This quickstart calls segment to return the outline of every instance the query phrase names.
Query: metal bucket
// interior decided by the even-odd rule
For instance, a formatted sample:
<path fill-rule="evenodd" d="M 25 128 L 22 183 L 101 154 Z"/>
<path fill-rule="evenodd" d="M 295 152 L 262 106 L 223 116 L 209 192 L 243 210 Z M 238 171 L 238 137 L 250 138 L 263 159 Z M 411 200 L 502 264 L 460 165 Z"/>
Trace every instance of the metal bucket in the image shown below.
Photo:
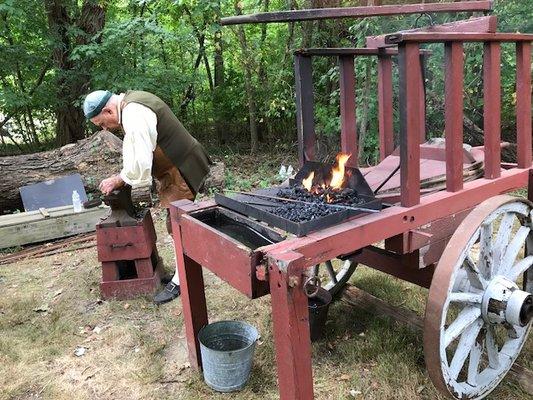
<path fill-rule="evenodd" d="M 325 289 L 319 286 L 317 294 L 313 297 L 308 299 L 309 321 L 311 338 L 312 342 L 321 339 L 326 324 L 329 307 L 332 300 L 332 295 Z"/>
<path fill-rule="evenodd" d="M 256 341 L 259 337 L 257 329 L 244 321 L 220 321 L 205 326 L 200 331 L 198 335 L 201 353 L 204 378 L 208 386 L 219 392 L 228 392 L 240 390 L 244 387 L 249 378 Z"/>

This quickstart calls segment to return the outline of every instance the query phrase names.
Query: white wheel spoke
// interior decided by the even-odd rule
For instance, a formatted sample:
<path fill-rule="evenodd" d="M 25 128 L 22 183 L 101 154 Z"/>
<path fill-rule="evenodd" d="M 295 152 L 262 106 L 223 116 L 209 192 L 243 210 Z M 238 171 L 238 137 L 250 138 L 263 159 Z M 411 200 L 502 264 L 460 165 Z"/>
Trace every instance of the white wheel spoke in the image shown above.
<path fill-rule="evenodd" d="M 326 268 L 330 277 L 330 278 L 334 283 L 338 283 L 337 278 L 334 270 L 331 261 L 327 260 L 325 264 L 326 264 Z"/>
<path fill-rule="evenodd" d="M 468 255 L 463 262 L 463 265 L 466 271 L 471 285 L 479 289 L 482 289 L 486 287 L 486 282 L 475 263 L 471 257 L 472 256 Z"/>
<path fill-rule="evenodd" d="M 477 386 L 477 379 L 479 372 L 479 366 L 481 358 L 483 351 L 483 344 L 476 340 L 470 352 L 468 368 L 467 383 L 473 386 Z"/>
<path fill-rule="evenodd" d="M 493 267 L 492 240 L 492 233 L 493 229 L 491 223 L 486 223 L 481 225 L 480 234 L 479 265 L 479 269 L 481 273 L 486 279 L 490 279 L 493 274 L 492 266 Z"/>
<path fill-rule="evenodd" d="M 451 302 L 467 303 L 474 304 L 481 304 L 483 294 L 471 293 L 455 292 L 457 293 L 451 293 L 449 298 Z"/>
<path fill-rule="evenodd" d="M 476 340 L 483 325 L 483 321 L 480 318 L 475 321 L 476 322 L 467 328 L 461 336 L 450 365 L 450 374 L 451 378 L 455 380 L 458 376 L 463 367 L 468 356 L 470 352 L 474 347 Z"/>
<path fill-rule="evenodd" d="M 533 255 L 532 255 L 523 259 L 512 267 L 509 272 L 505 275 L 514 282 L 526 271 L 533 265 Z"/>
<path fill-rule="evenodd" d="M 496 238 L 495 238 L 493 246 L 493 261 L 495 269 L 498 269 L 501 263 L 504 258 L 504 254 L 509 243 L 512 231 L 513 226 L 516 218 L 514 213 L 508 212 L 502 217 Z"/>
<path fill-rule="evenodd" d="M 444 336 L 444 347 L 446 348 L 458 337 L 471 325 L 481 316 L 481 312 L 480 308 L 474 307 L 465 307 L 459 314 L 455 320 L 449 326 L 446 330 Z"/>
<path fill-rule="evenodd" d="M 499 269 L 498 273 L 505 276 L 509 270 L 510 270 L 523 246 L 530 231 L 530 228 L 524 226 L 520 227 L 515 236 L 509 244 L 503 256 Z"/>
<path fill-rule="evenodd" d="M 494 369 L 498 369 L 500 364 L 499 359 L 499 354 L 495 336 L 496 336 L 495 331 L 493 326 L 489 325 L 488 324 L 485 345 L 486 345 L 489 362 L 489 366 Z"/>

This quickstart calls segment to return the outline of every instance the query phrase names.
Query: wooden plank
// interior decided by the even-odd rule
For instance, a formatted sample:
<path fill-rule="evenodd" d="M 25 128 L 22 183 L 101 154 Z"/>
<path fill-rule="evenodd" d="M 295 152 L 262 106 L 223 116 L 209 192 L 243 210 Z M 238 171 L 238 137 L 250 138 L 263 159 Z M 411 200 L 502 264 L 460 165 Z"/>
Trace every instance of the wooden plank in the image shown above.
<path fill-rule="evenodd" d="M 446 160 L 446 187 L 448 191 L 455 192 L 462 189 L 463 185 L 463 70 L 464 66 L 463 47 L 462 43 L 458 42 L 447 42 L 445 45 L 445 126 Z"/>
<path fill-rule="evenodd" d="M 221 19 L 221 25 L 229 25 L 255 23 L 269 23 L 290 22 L 312 20 L 346 18 L 363 18 L 375 16 L 400 15 L 424 13 L 462 12 L 489 11 L 493 9 L 492 1 L 469 1 L 466 2 L 428 3 L 373 6 L 309 9 L 301 10 L 279 11 L 227 17 Z"/>
<path fill-rule="evenodd" d="M 400 92 L 400 152 L 401 166 L 400 170 L 401 182 L 401 202 L 402 206 L 407 207 L 413 206 L 419 203 L 420 197 L 420 150 L 419 141 L 421 136 L 420 99 L 420 75 L 421 71 L 420 67 L 419 46 L 415 43 L 409 43 L 399 45 Z"/>
<path fill-rule="evenodd" d="M 17 218 L 12 218 L 12 216 L 8 216 L 7 223 L 0 223 L 0 248 L 4 248 L 51 240 L 83 233 L 95 231 L 97 223 L 108 214 L 110 208 L 103 206 L 83 210 L 78 213 L 74 212 L 72 206 L 65 206 L 52 209 L 48 209 L 50 216 L 45 218 L 39 211 L 34 211 L 20 214 L 33 214 L 31 215 L 22 215 Z"/>
<path fill-rule="evenodd" d="M 201 328 L 208 324 L 208 319 L 202 268 L 199 264 L 184 254 L 180 226 L 178 220 L 178 209 L 175 205 L 170 208 L 172 228 L 172 233 L 175 250 L 177 268 L 180 281 L 181 297 L 184 322 L 188 349 L 189 361 L 192 369 L 200 370 L 202 364 L 200 346 L 198 339 L 198 334 Z"/>
<path fill-rule="evenodd" d="M 287 264 L 287 260 L 281 260 L 269 259 L 269 279 L 271 291 L 271 297 L 273 328 L 273 333 L 275 345 L 280 400 L 306 400 L 313 399 L 313 385 L 311 355 L 311 347 L 308 306 L 308 300 L 301 286 L 290 285 L 288 273 L 283 266 Z"/>
<path fill-rule="evenodd" d="M 485 166 L 485 178 L 492 179 L 499 177 L 501 173 L 501 150 L 500 146 L 501 136 L 501 95 L 500 60 L 500 43 L 496 42 L 487 42 L 484 44 L 483 65 L 484 103 L 484 136 Z"/>
<path fill-rule="evenodd" d="M 516 113 L 517 135 L 517 160 L 519 168 L 530 168 L 532 161 L 532 101 L 531 94 L 532 90 L 531 75 L 531 43 L 521 42 L 516 44 L 516 56 L 517 60 L 516 79 Z"/>
<path fill-rule="evenodd" d="M 347 285 L 342 295 L 342 301 L 350 305 L 361 309 L 373 315 L 377 315 L 390 318 L 402 324 L 420 331 L 424 329 L 424 319 L 416 313 L 403 307 L 393 306 L 382 300 L 352 285 Z M 528 394 L 533 395 L 533 372 L 519 364 L 514 363 L 509 371 L 508 376 L 520 385 Z"/>
<path fill-rule="evenodd" d="M 392 74 L 392 60 L 390 55 L 378 55 L 378 112 L 380 160 L 384 159 L 392 153 L 394 149 L 393 122 L 393 97 Z"/>
<path fill-rule="evenodd" d="M 356 123 L 355 83 L 354 57 L 351 55 L 342 55 L 339 58 L 340 78 L 339 76 L 340 94 L 340 109 L 341 131 L 341 151 L 352 155 L 348 160 L 347 165 L 351 167 L 358 167 L 358 149 Z"/>
<path fill-rule="evenodd" d="M 299 162 L 302 167 L 304 162 L 314 160 L 315 156 L 315 145 L 316 139 L 314 121 L 314 100 L 311 57 L 295 55 L 294 63 L 296 87 L 295 91 L 296 103 L 296 112 Z"/>
<path fill-rule="evenodd" d="M 533 41 L 533 34 L 509 33 L 474 33 L 470 32 L 460 33 L 442 33 L 438 32 L 434 33 L 430 32 L 424 32 L 422 33 L 399 33 L 387 35 L 385 40 L 386 44 L 398 44 L 404 42 L 416 42 L 420 43 L 443 42 L 457 41 L 464 42 L 518 42 L 522 41 L 529 42 Z"/>
<path fill-rule="evenodd" d="M 398 53 L 397 49 L 393 49 L 363 48 L 308 48 L 304 49 L 298 49 L 293 53 L 304 56 L 339 56 L 343 55 L 362 56 L 394 55 L 397 55 Z"/>
<path fill-rule="evenodd" d="M 427 32 L 473 32 L 482 33 L 480 32 L 492 33 L 496 32 L 497 26 L 497 16 L 483 16 L 485 17 L 472 18 L 465 20 L 456 21 L 449 23 L 435 25 L 393 33 L 396 34 L 406 33 Z M 366 46 L 372 48 L 377 48 L 387 46 L 391 46 L 391 44 L 384 43 L 387 36 L 392 34 L 390 34 L 386 34 L 375 36 L 370 36 L 366 38 Z"/>

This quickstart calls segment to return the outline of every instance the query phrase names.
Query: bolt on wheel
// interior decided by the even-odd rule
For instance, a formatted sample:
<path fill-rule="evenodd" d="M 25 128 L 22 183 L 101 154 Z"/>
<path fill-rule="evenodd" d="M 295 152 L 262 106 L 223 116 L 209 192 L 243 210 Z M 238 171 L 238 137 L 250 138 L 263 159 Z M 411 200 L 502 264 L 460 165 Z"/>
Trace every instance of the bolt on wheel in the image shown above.
<path fill-rule="evenodd" d="M 526 340 L 533 315 L 533 300 L 531 294 L 533 287 L 533 258 L 532 205 L 528 200 L 507 196 L 497 196 L 484 202 L 473 210 L 463 221 L 450 240 L 439 262 L 430 287 L 424 325 L 424 350 L 428 372 L 435 386 L 451 398 L 460 399 L 481 399 L 491 392 L 504 377 L 519 354 Z"/>

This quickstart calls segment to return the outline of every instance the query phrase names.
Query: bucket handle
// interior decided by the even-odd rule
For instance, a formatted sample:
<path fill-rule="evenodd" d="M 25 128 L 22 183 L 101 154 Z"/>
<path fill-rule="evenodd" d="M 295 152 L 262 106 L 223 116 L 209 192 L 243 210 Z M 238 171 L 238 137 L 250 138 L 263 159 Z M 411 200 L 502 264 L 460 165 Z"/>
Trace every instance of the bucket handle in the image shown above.
<path fill-rule="evenodd" d="M 319 289 L 321 286 L 321 281 L 319 277 L 317 276 L 312 276 L 307 279 L 304 284 L 304 291 L 307 297 L 309 298 L 313 298 L 317 296 L 318 295 Z"/>

